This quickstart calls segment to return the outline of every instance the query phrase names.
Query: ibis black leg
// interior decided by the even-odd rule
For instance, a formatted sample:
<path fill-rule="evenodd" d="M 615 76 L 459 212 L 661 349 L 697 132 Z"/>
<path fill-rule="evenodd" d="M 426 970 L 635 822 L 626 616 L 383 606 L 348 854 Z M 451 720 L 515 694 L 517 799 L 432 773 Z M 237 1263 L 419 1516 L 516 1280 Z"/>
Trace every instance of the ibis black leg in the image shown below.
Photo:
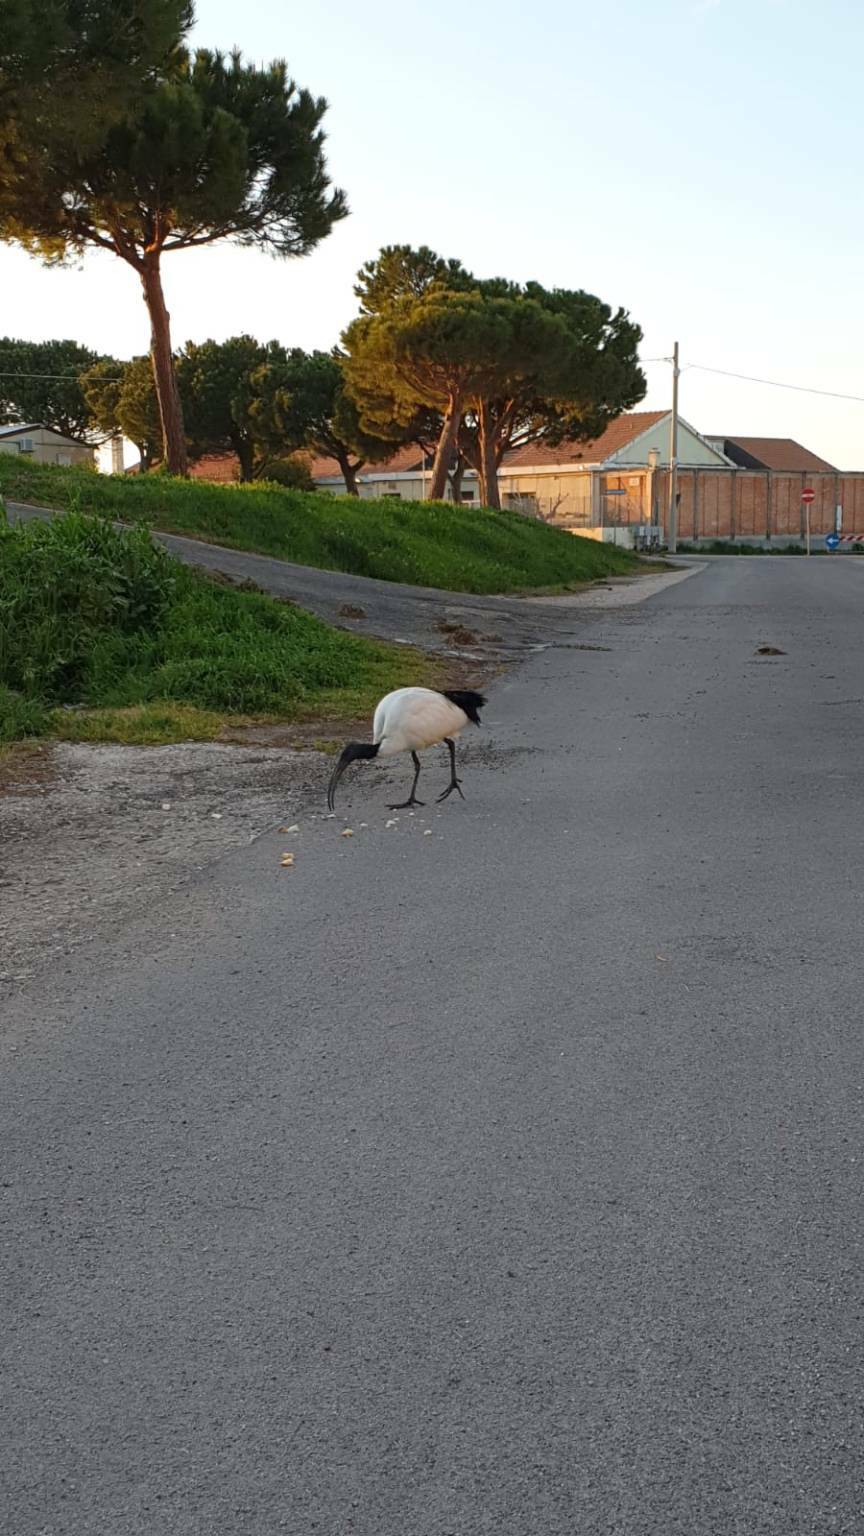
<path fill-rule="evenodd" d="M 410 794 L 409 798 L 404 802 L 390 805 L 389 809 L 398 809 L 409 808 L 415 806 L 422 806 L 424 803 L 415 798 L 415 793 L 421 769 L 421 764 L 416 752 L 412 751 L 411 755 L 415 768 L 415 772 Z"/>
<path fill-rule="evenodd" d="M 463 800 L 465 799 L 460 786 L 461 782 L 456 775 L 456 768 L 455 745 L 454 741 L 449 738 L 444 738 L 450 754 L 451 772 L 451 779 L 449 784 L 442 794 L 437 797 L 438 803 L 447 798 L 455 789 Z"/>

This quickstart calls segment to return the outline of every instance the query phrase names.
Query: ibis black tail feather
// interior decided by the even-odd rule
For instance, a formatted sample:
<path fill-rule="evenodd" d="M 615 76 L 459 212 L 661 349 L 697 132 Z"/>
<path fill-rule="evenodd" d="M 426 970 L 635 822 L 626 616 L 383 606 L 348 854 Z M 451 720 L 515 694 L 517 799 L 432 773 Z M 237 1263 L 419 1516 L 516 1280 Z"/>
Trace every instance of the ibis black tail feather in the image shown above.
<path fill-rule="evenodd" d="M 443 695 L 465 713 L 468 718 L 476 725 L 480 726 L 479 710 L 484 707 L 487 701 L 485 697 L 478 692 L 467 690 L 443 690 Z"/>

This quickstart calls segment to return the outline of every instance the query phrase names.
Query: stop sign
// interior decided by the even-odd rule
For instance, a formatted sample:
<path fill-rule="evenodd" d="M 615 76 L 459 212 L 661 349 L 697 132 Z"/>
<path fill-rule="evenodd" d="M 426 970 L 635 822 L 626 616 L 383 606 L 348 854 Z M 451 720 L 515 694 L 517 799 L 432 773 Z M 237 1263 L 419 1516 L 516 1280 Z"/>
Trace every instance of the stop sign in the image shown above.
<path fill-rule="evenodd" d="M 801 499 L 803 503 L 810 504 L 815 500 L 815 491 L 811 488 L 805 488 L 801 494 Z"/>

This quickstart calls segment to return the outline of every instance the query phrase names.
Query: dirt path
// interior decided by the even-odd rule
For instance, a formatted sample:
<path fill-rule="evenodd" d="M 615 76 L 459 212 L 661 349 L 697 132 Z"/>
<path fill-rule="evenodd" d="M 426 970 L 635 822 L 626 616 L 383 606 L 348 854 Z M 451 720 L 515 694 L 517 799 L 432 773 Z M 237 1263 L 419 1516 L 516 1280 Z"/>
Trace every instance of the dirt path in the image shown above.
<path fill-rule="evenodd" d="M 142 748 L 59 744 L 23 762 L 0 795 L 0 1004 L 8 985 L 27 980 L 112 925 L 118 925 L 195 876 L 211 861 L 287 817 L 321 790 L 329 760 L 317 754 L 211 744 Z"/>

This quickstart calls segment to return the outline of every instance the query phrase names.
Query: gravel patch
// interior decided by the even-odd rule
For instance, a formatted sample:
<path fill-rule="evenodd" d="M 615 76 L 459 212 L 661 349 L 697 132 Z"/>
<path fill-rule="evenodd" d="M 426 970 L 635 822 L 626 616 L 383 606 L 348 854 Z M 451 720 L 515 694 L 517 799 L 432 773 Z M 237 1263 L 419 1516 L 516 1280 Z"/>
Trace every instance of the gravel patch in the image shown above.
<path fill-rule="evenodd" d="M 329 760 L 317 753 L 208 744 L 190 744 L 148 748 L 59 744 L 18 774 L 0 798 L 0 1004 L 12 985 L 21 982 L 173 892 L 231 849 L 246 844 L 267 828 L 292 820 L 304 803 L 322 801 Z"/>
<path fill-rule="evenodd" d="M 14 990 L 98 938 L 116 942 L 136 919 L 194 880 L 226 854 L 274 828 L 327 815 L 325 790 L 335 759 L 320 752 L 270 745 L 184 744 L 154 747 L 58 743 L 25 760 L 0 783 L 0 1011 Z M 461 766 L 503 767 L 517 748 L 502 750 L 495 742 L 471 736 L 460 747 Z M 399 757 L 377 767 L 368 787 L 370 806 L 407 786 L 405 761 Z M 445 765 L 430 752 L 425 767 L 444 781 Z M 280 727 L 265 728 L 278 741 Z"/>

